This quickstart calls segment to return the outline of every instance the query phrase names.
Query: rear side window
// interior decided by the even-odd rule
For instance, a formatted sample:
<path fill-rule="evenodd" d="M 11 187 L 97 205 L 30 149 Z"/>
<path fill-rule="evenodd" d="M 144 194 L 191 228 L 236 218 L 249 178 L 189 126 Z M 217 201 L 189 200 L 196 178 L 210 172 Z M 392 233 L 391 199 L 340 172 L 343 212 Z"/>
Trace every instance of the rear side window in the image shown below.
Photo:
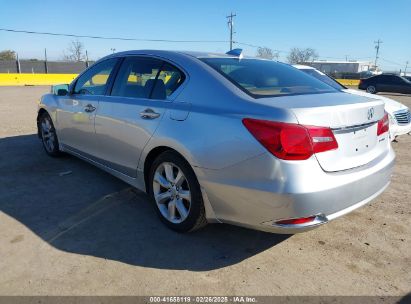
<path fill-rule="evenodd" d="M 267 97 L 291 95 L 323 93 L 337 92 L 338 90 L 327 84 L 291 66 L 273 61 L 254 59 L 222 58 L 203 58 L 202 61 L 206 63 L 219 72 L 225 77 L 248 94 L 256 98 Z"/>
<path fill-rule="evenodd" d="M 107 87 L 109 77 L 117 62 L 117 58 L 112 58 L 96 64 L 94 65 L 82 75 L 79 78 L 76 82 L 74 90 L 74 94 L 91 95 L 104 95 Z"/>
<path fill-rule="evenodd" d="M 140 98 L 149 98 L 155 82 L 155 80 L 159 72 L 163 61 L 152 58 L 134 57 L 127 57 L 123 62 L 116 78 L 111 94 L 112 96 L 116 96 Z"/>
<path fill-rule="evenodd" d="M 378 79 L 378 83 L 385 84 L 396 84 L 401 83 L 401 81 L 400 77 L 395 76 L 391 75 L 382 75 L 375 77 Z"/>
<path fill-rule="evenodd" d="M 173 66 L 158 59 L 142 57 L 128 57 L 123 62 L 113 87 L 111 95 L 114 96 L 118 96 L 136 98 L 166 99 L 170 95 L 177 89 L 184 80 L 184 74 Z"/>
<path fill-rule="evenodd" d="M 158 80 L 154 89 L 152 98 L 156 98 L 155 96 L 159 90 L 163 83 L 165 87 L 166 94 L 167 98 L 170 95 L 181 85 L 185 78 L 184 74 L 179 70 L 175 67 L 167 63 L 164 63 L 158 76 Z"/>

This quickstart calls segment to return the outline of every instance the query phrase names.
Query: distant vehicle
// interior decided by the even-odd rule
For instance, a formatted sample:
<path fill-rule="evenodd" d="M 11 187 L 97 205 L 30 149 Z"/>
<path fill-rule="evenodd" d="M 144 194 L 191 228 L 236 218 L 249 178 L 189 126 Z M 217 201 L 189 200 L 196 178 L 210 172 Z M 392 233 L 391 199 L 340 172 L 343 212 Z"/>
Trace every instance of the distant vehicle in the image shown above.
<path fill-rule="evenodd" d="M 351 94 L 358 95 L 380 100 L 385 103 L 385 109 L 389 116 L 390 126 L 390 137 L 393 142 L 397 136 L 406 134 L 411 132 L 411 116 L 410 111 L 408 107 L 392 99 L 381 96 L 376 95 L 372 95 L 368 93 L 352 89 L 349 89 L 338 82 L 332 78 L 321 72 L 312 67 L 303 65 L 295 65 L 293 66 L 316 78 L 332 86 L 337 89 Z"/>
<path fill-rule="evenodd" d="M 344 93 L 286 64 L 268 60 L 244 57 L 238 50 L 223 54 L 147 50 L 117 53 L 101 59 L 77 77 L 71 84 L 54 88 L 55 94 L 46 94 L 41 99 L 37 118 L 38 132 L 46 152 L 53 157 L 64 151 L 84 159 L 141 190 L 147 191 L 160 218 L 171 229 L 183 232 L 195 230 L 210 222 L 224 222 L 272 232 L 293 233 L 309 230 L 363 206 L 383 192 L 390 182 L 395 156 L 389 140 L 389 120 L 382 101 Z"/>
<path fill-rule="evenodd" d="M 403 77 L 397 75 L 391 74 L 382 74 L 363 79 L 361 79 L 358 88 L 362 90 L 366 90 L 368 93 L 373 94 L 380 92 L 390 92 L 407 94 L 411 94 L 411 81 Z"/>

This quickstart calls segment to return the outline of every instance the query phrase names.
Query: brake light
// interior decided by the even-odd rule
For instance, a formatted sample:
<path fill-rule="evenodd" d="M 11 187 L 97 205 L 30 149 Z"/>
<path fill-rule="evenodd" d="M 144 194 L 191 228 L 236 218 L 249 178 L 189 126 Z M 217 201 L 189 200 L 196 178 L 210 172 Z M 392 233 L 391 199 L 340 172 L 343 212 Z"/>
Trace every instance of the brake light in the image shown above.
<path fill-rule="evenodd" d="M 388 113 L 385 113 L 383 117 L 383 118 L 378 121 L 377 130 L 377 136 L 379 136 L 383 134 L 384 133 L 389 131 L 389 120 Z"/>
<path fill-rule="evenodd" d="M 331 129 L 325 127 L 307 126 L 296 124 L 244 118 L 243 123 L 250 133 L 271 153 L 280 159 L 289 160 L 306 160 L 314 154 L 339 148 L 338 144 Z"/>

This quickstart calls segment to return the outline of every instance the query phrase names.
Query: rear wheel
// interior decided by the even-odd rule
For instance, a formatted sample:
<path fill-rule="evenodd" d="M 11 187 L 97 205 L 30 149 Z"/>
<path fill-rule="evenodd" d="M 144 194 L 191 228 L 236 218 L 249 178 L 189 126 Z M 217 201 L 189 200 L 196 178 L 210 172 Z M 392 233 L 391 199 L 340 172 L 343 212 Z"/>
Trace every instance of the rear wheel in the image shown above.
<path fill-rule="evenodd" d="M 368 93 L 373 94 L 377 93 L 375 86 L 371 85 L 367 86 L 366 90 Z"/>
<path fill-rule="evenodd" d="M 43 113 L 40 118 L 38 125 L 40 133 L 43 146 L 47 154 L 54 157 L 60 155 L 61 153 L 59 149 L 59 144 L 57 136 L 51 117 L 47 113 Z"/>
<path fill-rule="evenodd" d="M 157 212 L 164 223 L 170 228 L 179 232 L 187 232 L 196 230 L 206 225 L 205 211 L 200 186 L 194 173 L 188 162 L 175 152 L 171 151 L 166 151 L 158 156 L 152 164 L 149 174 L 149 195 L 155 203 Z"/>

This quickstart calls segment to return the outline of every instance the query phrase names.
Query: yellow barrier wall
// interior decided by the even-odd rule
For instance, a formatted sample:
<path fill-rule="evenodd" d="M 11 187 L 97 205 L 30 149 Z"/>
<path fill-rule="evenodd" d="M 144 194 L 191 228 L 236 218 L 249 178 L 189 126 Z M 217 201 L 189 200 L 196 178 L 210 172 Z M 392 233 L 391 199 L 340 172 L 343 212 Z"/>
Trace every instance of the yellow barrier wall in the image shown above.
<path fill-rule="evenodd" d="M 348 86 L 358 86 L 359 82 L 359 80 L 355 79 L 336 79 L 337 81 L 343 85 Z"/>
<path fill-rule="evenodd" d="M 11 73 L 9 74 L 0 74 L 0 86 L 12 86 L 35 85 L 44 85 L 63 84 L 67 84 L 71 82 L 78 74 L 23 74 Z"/>
<path fill-rule="evenodd" d="M 22 74 L 12 73 L 10 74 L 0 74 L 0 86 L 38 85 L 69 84 L 78 74 Z M 339 82 L 344 85 L 351 86 L 358 86 L 360 80 L 344 79 L 335 79 Z"/>

